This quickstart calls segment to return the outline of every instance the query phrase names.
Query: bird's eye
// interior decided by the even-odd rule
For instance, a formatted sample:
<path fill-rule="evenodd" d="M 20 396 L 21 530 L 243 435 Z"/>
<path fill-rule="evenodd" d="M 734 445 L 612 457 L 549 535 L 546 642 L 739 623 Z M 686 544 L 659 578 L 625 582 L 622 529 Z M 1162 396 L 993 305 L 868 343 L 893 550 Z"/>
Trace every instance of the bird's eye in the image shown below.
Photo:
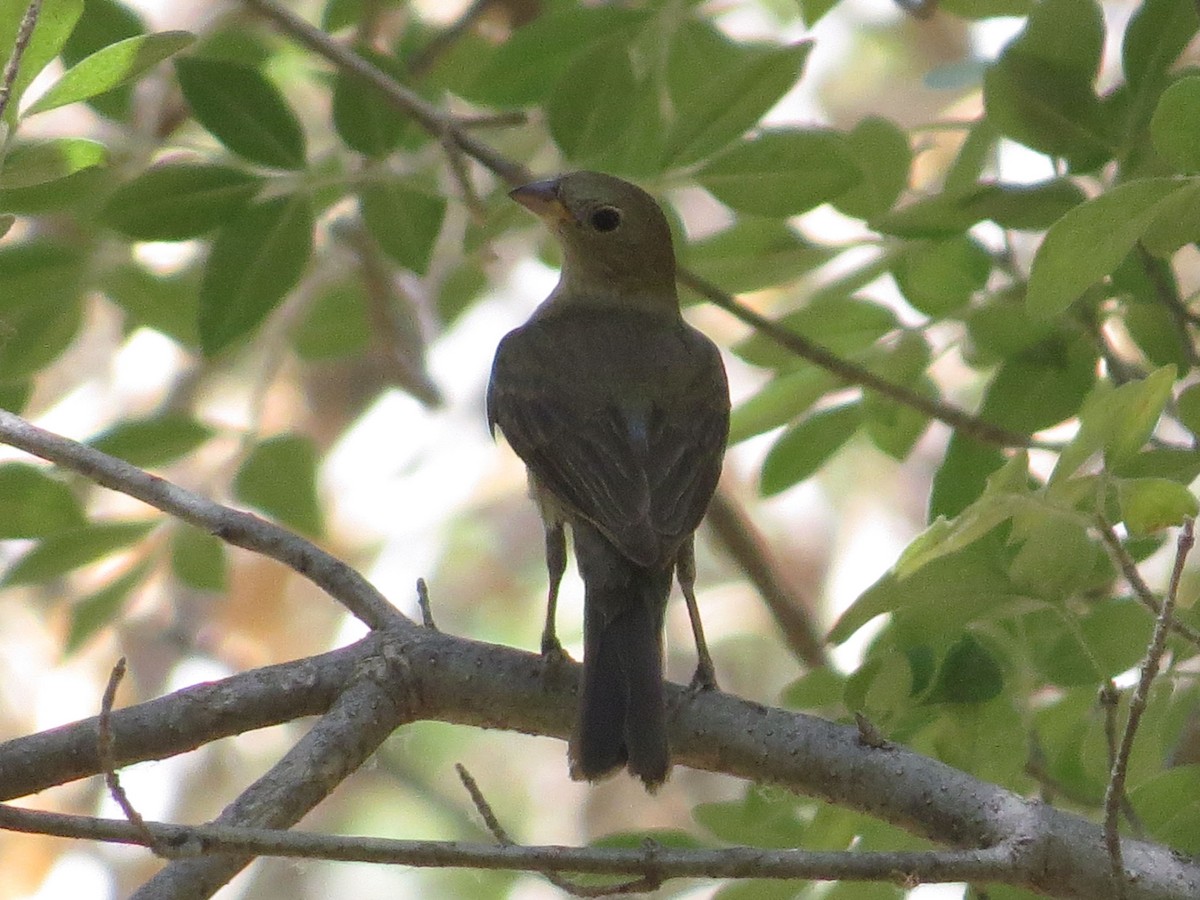
<path fill-rule="evenodd" d="M 622 217 L 620 210 L 610 206 L 602 206 L 593 211 L 589 217 L 590 224 L 598 232 L 611 232 L 618 228 L 621 223 Z"/>

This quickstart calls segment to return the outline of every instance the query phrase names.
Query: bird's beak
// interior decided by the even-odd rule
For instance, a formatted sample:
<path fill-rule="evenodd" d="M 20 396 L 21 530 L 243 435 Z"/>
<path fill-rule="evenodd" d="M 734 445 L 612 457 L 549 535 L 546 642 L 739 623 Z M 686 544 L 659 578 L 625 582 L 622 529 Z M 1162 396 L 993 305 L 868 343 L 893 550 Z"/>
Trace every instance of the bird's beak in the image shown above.
<path fill-rule="evenodd" d="M 558 193 L 559 183 L 558 179 L 549 179 L 534 182 L 517 188 L 509 192 L 510 197 L 541 218 L 550 222 L 560 222 L 570 219 L 570 213 L 559 197 Z"/>

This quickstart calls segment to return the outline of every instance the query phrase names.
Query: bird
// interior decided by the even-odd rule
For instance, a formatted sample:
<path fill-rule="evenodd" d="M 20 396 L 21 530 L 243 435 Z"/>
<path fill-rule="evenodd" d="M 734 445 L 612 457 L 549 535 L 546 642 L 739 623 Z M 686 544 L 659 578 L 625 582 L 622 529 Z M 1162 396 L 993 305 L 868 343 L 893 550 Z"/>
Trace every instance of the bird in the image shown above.
<path fill-rule="evenodd" d="M 569 528 L 585 589 L 583 675 L 576 721 L 568 745 L 569 773 L 574 780 L 597 781 L 624 767 L 652 792 L 664 783 L 671 769 L 663 678 L 663 622 L 673 578 L 678 578 L 689 610 L 699 658 L 692 688 L 713 689 L 717 683 L 695 603 L 694 536 L 718 483 L 728 436 L 730 405 L 727 378 L 717 345 L 683 319 L 676 287 L 676 262 L 668 219 L 653 197 L 638 186 L 604 173 L 578 171 L 516 187 L 509 196 L 542 219 L 562 248 L 558 283 L 525 324 L 503 336 L 496 351 L 487 392 L 487 420 L 494 437 L 497 428 L 526 466 L 531 494 L 543 519 L 549 591 L 540 651 L 551 661 L 566 658 L 554 629 L 558 594 L 566 562 L 565 528 Z"/>

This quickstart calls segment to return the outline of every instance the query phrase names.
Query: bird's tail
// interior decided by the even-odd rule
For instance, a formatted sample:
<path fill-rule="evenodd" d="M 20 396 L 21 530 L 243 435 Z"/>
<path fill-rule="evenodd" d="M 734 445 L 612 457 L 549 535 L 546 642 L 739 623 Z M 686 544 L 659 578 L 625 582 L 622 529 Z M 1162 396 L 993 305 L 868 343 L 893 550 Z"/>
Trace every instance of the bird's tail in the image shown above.
<path fill-rule="evenodd" d="M 665 608 L 671 584 L 672 570 L 643 569 L 624 557 L 604 537 L 587 525 L 574 527 L 578 561 L 585 584 L 585 619 L 583 679 L 577 722 L 570 746 L 571 775 L 578 780 L 597 780 L 623 764 L 652 790 L 664 782 L 670 769 L 664 697 L 662 635 Z"/>

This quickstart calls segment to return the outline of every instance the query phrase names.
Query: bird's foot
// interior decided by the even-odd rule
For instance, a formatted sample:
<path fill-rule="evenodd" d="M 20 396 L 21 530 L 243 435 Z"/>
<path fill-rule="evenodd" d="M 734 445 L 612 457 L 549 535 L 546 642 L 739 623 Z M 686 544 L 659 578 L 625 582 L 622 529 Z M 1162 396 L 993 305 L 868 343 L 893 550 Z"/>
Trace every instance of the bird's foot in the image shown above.
<path fill-rule="evenodd" d="M 711 662 L 702 660 L 698 665 L 689 685 L 689 693 L 696 694 L 718 690 L 717 682 L 714 668 Z"/>
<path fill-rule="evenodd" d="M 563 648 L 555 635 L 543 635 L 540 652 L 547 669 L 556 669 L 563 663 L 568 662 L 572 659 Z"/>

